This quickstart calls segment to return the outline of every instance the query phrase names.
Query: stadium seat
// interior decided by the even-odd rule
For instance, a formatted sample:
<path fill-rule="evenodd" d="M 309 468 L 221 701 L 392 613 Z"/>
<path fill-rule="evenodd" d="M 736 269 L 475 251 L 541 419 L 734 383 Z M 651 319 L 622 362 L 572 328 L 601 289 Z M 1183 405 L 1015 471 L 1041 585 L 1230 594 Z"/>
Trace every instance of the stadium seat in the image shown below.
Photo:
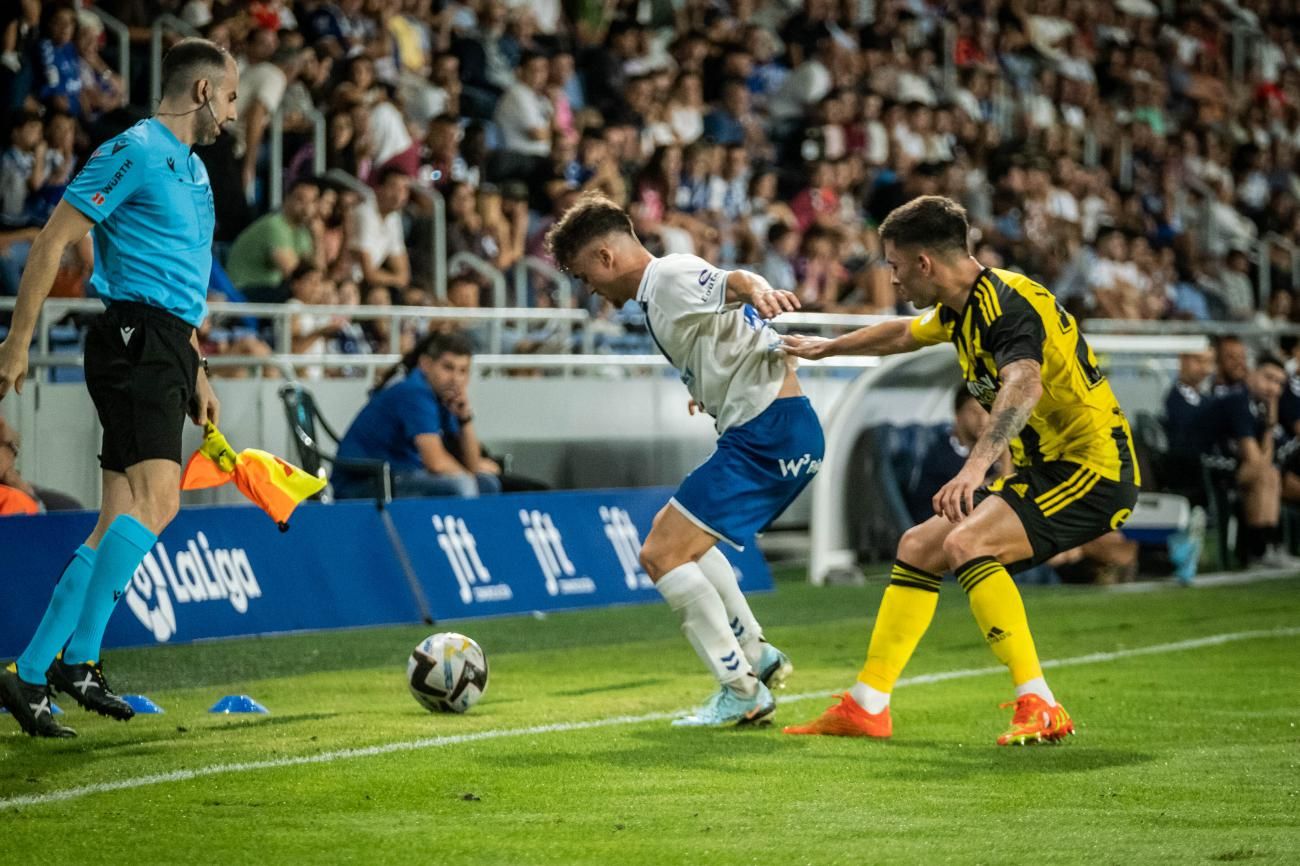
<path fill-rule="evenodd" d="M 337 446 L 340 438 L 320 412 L 310 390 L 298 382 L 288 382 L 280 388 L 278 393 L 286 412 L 286 417 L 293 434 L 299 461 L 304 470 L 324 478 L 324 464 L 329 463 L 336 469 L 341 467 L 372 478 L 374 485 L 374 499 L 382 506 L 392 500 L 391 468 L 386 461 L 363 459 L 339 459 L 335 454 L 325 451 L 321 446 L 317 430 L 322 430 Z M 332 494 L 323 493 L 317 496 L 323 501 L 332 501 Z"/>

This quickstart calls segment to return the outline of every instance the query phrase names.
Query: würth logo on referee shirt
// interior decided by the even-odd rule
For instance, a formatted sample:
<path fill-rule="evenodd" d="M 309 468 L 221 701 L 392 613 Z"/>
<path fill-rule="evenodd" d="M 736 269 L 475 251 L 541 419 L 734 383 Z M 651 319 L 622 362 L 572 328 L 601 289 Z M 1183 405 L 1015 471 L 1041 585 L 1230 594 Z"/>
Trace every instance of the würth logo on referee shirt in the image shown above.
<path fill-rule="evenodd" d="M 92 201 L 97 205 L 102 205 L 105 199 L 120 182 L 132 165 L 132 160 L 126 159 L 122 164 L 114 173 L 107 183 L 92 197 Z"/>

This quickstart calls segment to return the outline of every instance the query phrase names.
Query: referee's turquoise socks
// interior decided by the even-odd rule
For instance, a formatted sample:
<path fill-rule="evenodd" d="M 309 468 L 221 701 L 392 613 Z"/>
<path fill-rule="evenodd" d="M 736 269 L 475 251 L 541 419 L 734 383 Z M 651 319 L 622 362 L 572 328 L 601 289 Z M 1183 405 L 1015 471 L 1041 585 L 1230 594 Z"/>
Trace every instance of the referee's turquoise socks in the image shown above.
<path fill-rule="evenodd" d="M 158 537 L 131 515 L 118 515 L 110 525 L 98 547 L 78 622 L 64 654 L 65 661 L 72 664 L 98 661 L 103 635 L 116 603 L 149 550 Z"/>
<path fill-rule="evenodd" d="M 18 675 L 24 682 L 38 684 L 46 682 L 46 671 L 64 645 L 77 623 L 83 604 L 96 555 L 95 550 L 83 544 L 76 551 L 68 563 L 56 585 L 50 602 L 33 638 L 17 661 Z"/>

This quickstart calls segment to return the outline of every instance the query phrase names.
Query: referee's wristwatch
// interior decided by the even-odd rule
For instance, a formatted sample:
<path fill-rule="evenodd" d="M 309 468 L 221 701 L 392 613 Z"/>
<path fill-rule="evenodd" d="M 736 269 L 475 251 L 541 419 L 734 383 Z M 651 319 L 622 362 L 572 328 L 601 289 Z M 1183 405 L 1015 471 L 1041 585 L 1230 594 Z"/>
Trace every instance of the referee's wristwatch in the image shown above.
<path fill-rule="evenodd" d="M 206 376 L 210 376 L 210 369 L 207 357 L 201 354 L 199 356 L 199 367 Z"/>

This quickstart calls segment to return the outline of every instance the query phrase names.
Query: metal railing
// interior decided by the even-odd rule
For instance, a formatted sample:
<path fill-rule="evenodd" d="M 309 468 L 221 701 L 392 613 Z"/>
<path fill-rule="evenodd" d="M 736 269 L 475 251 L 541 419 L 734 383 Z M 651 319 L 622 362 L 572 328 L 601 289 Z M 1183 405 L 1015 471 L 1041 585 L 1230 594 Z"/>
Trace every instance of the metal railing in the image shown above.
<path fill-rule="evenodd" d="M 432 321 L 454 322 L 469 326 L 485 324 L 489 326 L 488 353 L 497 355 L 504 354 L 504 323 L 508 321 L 549 324 L 569 328 L 583 326 L 582 351 L 591 352 L 590 316 L 585 310 L 508 308 L 487 309 L 402 306 L 363 306 L 212 302 L 208 311 L 213 318 L 269 320 L 272 330 L 272 344 L 280 359 L 305 357 L 313 360 L 296 362 L 321 365 L 318 356 L 297 356 L 292 354 L 292 320 L 299 315 L 340 316 L 353 321 L 386 321 L 389 327 L 390 357 L 395 357 L 401 336 L 408 324 L 425 325 Z M 99 300 L 50 298 L 43 305 L 36 327 L 34 358 L 61 357 L 59 363 L 46 366 L 76 366 L 80 364 L 79 355 L 52 352 L 51 328 L 71 313 L 90 314 L 102 312 L 105 306 Z M 341 355 L 348 360 L 340 366 L 371 366 L 374 355 Z M 274 363 L 263 357 L 241 356 L 228 364 L 250 366 Z M 0 311 L 12 310 L 16 305 L 15 298 L 0 298 Z M 497 274 L 501 281 L 500 295 L 504 301 L 504 278 Z"/>
<path fill-rule="evenodd" d="M 282 205 L 284 190 L 283 176 L 285 167 L 284 161 L 283 138 L 284 103 L 282 99 L 270 120 L 269 132 L 268 205 L 271 211 L 278 209 Z M 313 107 L 304 113 L 313 126 L 313 174 L 319 176 L 325 174 L 326 158 L 326 142 L 327 122 L 323 113 Z"/>
<path fill-rule="evenodd" d="M 150 108 L 156 107 L 161 97 L 162 83 L 163 36 L 165 32 L 177 33 L 187 37 L 200 37 L 201 33 L 183 20 L 173 15 L 164 13 L 156 18 L 151 26 L 150 41 Z"/>
<path fill-rule="evenodd" d="M 89 11 L 99 18 L 105 29 L 112 32 L 117 41 L 118 61 L 117 72 L 122 81 L 123 93 L 126 103 L 130 105 L 131 85 L 131 65 L 130 32 L 128 27 L 117 18 L 95 6 L 89 6 Z"/>
<path fill-rule="evenodd" d="M 400 359 L 398 340 L 408 324 L 439 320 L 471 324 L 488 322 L 494 335 L 487 352 L 475 356 L 475 366 L 486 372 L 516 370 L 554 371 L 566 374 L 588 372 L 604 373 L 645 369 L 667 370 L 668 362 L 659 354 L 594 354 L 590 327 L 593 317 L 584 310 L 520 308 L 480 309 L 428 307 L 359 307 L 330 305 L 245 304 L 220 302 L 209 305 L 214 317 L 272 319 L 275 343 L 279 351 L 274 356 L 224 355 L 208 359 L 213 368 L 248 368 L 260 375 L 272 369 L 292 378 L 297 367 L 373 370 L 388 367 Z M 1209 335 L 1274 336 L 1300 333 L 1300 325 L 1263 326 L 1246 323 L 1140 322 L 1121 320 L 1089 320 L 1083 323 L 1095 352 L 1113 355 L 1174 355 L 1206 349 Z M 390 341 L 389 352 L 369 354 L 305 354 L 292 352 L 292 319 L 298 315 L 344 316 L 354 321 L 388 321 Z M 508 320 L 584 327 L 581 355 L 568 352 L 541 354 L 510 354 L 503 352 L 502 327 Z M 53 352 L 50 328 L 69 313 L 92 313 L 104 309 L 99 301 L 80 299 L 48 299 L 38 322 L 35 350 L 29 360 L 34 370 L 81 366 L 80 352 Z M 829 334 L 906 317 L 879 315 L 796 313 L 783 315 L 776 325 Z M 801 363 L 812 370 L 861 369 L 881 363 L 877 357 L 848 356 Z M 0 310 L 14 309 L 15 299 L 0 299 Z"/>

